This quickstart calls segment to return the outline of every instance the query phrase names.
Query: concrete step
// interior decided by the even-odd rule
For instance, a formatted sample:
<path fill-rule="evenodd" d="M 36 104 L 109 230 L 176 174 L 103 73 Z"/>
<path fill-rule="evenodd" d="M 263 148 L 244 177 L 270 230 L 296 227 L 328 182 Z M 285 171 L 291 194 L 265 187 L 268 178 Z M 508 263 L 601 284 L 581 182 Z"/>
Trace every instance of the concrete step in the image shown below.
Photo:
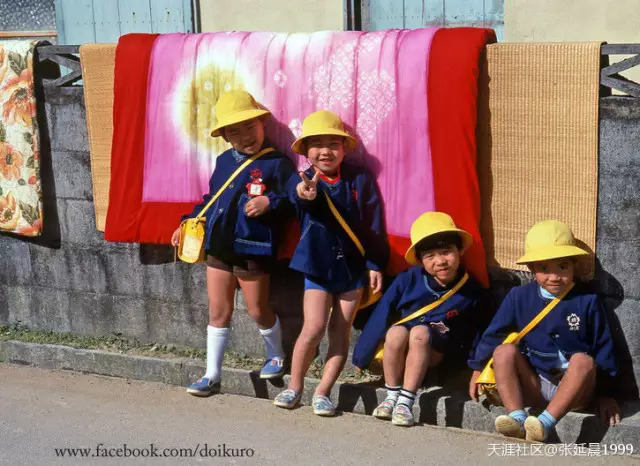
<path fill-rule="evenodd" d="M 11 341 L 0 341 L 0 362 L 29 365 L 56 370 L 70 370 L 102 375 L 149 381 L 154 381 L 181 386 L 185 386 L 203 374 L 204 366 L 203 361 L 181 358 L 155 358 L 120 354 L 97 350 L 77 349 L 64 346 Z M 461 376 L 452 382 L 455 387 L 430 386 L 420 392 L 413 412 L 420 423 L 488 432 L 494 432 L 493 422 L 496 416 L 504 413 L 504 409 L 470 401 L 466 393 L 460 386 L 465 379 Z M 640 447 L 640 401 L 625 402 L 621 407 L 623 419 L 619 426 L 611 427 L 602 425 L 595 415 L 586 413 L 570 413 L 561 420 L 557 427 L 557 437 L 549 440 L 562 443 L 631 444 L 636 452 Z M 287 386 L 288 376 L 281 380 L 271 381 L 260 380 L 256 373 L 247 370 L 223 368 L 222 390 L 226 393 L 270 399 Z M 339 410 L 369 415 L 385 395 L 385 390 L 378 385 L 369 383 L 357 384 L 337 383 L 331 395 Z M 309 405 L 318 380 L 306 379 L 302 403 Z"/>

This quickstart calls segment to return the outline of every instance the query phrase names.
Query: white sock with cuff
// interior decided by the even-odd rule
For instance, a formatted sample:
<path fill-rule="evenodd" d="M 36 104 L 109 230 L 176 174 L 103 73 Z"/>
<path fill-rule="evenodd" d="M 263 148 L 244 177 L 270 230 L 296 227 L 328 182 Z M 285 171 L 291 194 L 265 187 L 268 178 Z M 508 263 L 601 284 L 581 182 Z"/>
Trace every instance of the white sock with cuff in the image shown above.
<path fill-rule="evenodd" d="M 285 356 L 282 345 L 282 335 L 281 328 L 278 316 L 276 314 L 276 321 L 272 328 L 268 329 L 258 329 L 263 338 L 266 349 L 266 358 L 269 359 L 276 357 L 283 358 Z"/>
<path fill-rule="evenodd" d="M 227 346 L 229 337 L 230 329 L 228 328 L 217 328 L 210 325 L 207 328 L 207 368 L 204 377 L 209 379 L 213 382 L 219 382 L 221 378 L 223 356 Z"/>

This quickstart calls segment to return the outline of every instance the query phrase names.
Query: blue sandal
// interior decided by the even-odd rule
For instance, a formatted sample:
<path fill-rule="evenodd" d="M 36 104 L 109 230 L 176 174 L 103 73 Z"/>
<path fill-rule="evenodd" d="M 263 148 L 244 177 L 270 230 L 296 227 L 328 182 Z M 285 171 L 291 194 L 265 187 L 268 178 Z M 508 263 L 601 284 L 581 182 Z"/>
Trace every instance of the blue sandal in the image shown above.
<path fill-rule="evenodd" d="M 189 385 L 186 391 L 191 394 L 197 396 L 208 396 L 215 393 L 219 393 L 220 389 L 220 382 L 213 382 L 210 378 L 203 377 Z"/>
<path fill-rule="evenodd" d="M 284 358 L 280 357 L 273 357 L 275 358 L 268 359 L 260 371 L 259 379 L 264 379 L 281 378 L 284 374 Z"/>

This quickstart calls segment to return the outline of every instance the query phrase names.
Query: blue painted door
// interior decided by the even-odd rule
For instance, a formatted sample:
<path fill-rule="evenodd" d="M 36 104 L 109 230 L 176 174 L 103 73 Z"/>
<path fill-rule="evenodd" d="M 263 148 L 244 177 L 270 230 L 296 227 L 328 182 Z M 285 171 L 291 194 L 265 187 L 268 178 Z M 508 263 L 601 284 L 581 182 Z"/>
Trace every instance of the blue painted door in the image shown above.
<path fill-rule="evenodd" d="M 186 32 L 193 32 L 193 17 L 192 0 L 56 0 L 56 21 L 59 44 L 80 44 L 92 42 L 105 43 L 115 43 L 121 35 L 132 32 L 153 33 Z"/>
<path fill-rule="evenodd" d="M 504 25 L 504 0 L 361 0 L 361 18 L 363 30 L 377 30 L 389 28 L 415 28 L 433 26 L 472 26 L 493 28 L 498 36 L 498 40 L 502 40 Z"/>

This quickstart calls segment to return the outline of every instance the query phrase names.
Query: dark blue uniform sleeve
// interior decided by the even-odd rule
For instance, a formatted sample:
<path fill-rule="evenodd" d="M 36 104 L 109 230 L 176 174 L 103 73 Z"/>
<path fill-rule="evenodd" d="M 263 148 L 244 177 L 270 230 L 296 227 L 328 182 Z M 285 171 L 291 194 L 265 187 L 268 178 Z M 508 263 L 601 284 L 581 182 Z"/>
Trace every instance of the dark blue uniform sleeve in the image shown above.
<path fill-rule="evenodd" d="M 387 239 L 382 199 L 375 181 L 371 176 L 367 175 L 363 188 L 360 208 L 362 209 L 364 224 L 369 227 L 368 231 L 364 232 L 366 238 L 365 243 L 365 255 L 367 268 L 371 270 L 385 270 L 389 259 L 389 247 Z"/>
<path fill-rule="evenodd" d="M 513 290 L 511 290 L 506 297 L 484 333 L 477 344 L 474 354 L 468 361 L 468 365 L 471 369 L 478 370 L 482 370 L 493 354 L 495 348 L 501 344 L 511 331 L 516 330 L 515 307 L 513 300 Z"/>
<path fill-rule="evenodd" d="M 209 202 L 212 197 L 214 192 L 214 188 L 216 175 L 215 170 L 211 177 L 209 181 L 209 192 L 204 194 L 201 202 L 195 205 L 191 213 L 181 217 L 181 222 L 189 218 L 194 218 L 205 206 Z"/>
<path fill-rule="evenodd" d="M 355 346 L 352 359 L 353 365 L 359 368 L 366 368 L 371 362 L 374 357 L 380 341 L 384 338 L 389 324 L 388 320 L 390 315 L 396 310 L 403 291 L 406 287 L 406 280 L 407 274 L 400 274 L 394 281 L 378 303 L 375 308 L 365 326 Z"/>
<path fill-rule="evenodd" d="M 291 205 L 288 198 L 288 182 L 295 170 L 293 164 L 289 158 L 285 156 L 278 162 L 274 179 L 275 182 L 271 190 L 265 195 L 270 199 L 269 212 L 273 212 L 277 214 L 285 214 L 291 211 Z"/>
<path fill-rule="evenodd" d="M 298 196 L 296 188 L 298 184 L 302 181 L 298 172 L 294 172 L 289 178 L 286 184 L 286 190 L 288 197 L 289 202 L 294 206 L 299 216 L 302 210 L 308 211 L 314 209 L 314 205 L 315 207 L 319 198 L 320 192 L 320 187 L 318 184 L 318 194 L 314 200 L 310 201 L 302 199 Z"/>
<path fill-rule="evenodd" d="M 614 378 L 617 373 L 617 363 L 614 351 L 613 340 L 609 328 L 605 312 L 599 299 L 596 297 L 593 302 L 589 311 L 590 315 L 590 326 L 592 339 L 591 346 L 591 353 L 598 369 L 598 395 L 614 397 L 615 393 L 615 385 Z"/>

